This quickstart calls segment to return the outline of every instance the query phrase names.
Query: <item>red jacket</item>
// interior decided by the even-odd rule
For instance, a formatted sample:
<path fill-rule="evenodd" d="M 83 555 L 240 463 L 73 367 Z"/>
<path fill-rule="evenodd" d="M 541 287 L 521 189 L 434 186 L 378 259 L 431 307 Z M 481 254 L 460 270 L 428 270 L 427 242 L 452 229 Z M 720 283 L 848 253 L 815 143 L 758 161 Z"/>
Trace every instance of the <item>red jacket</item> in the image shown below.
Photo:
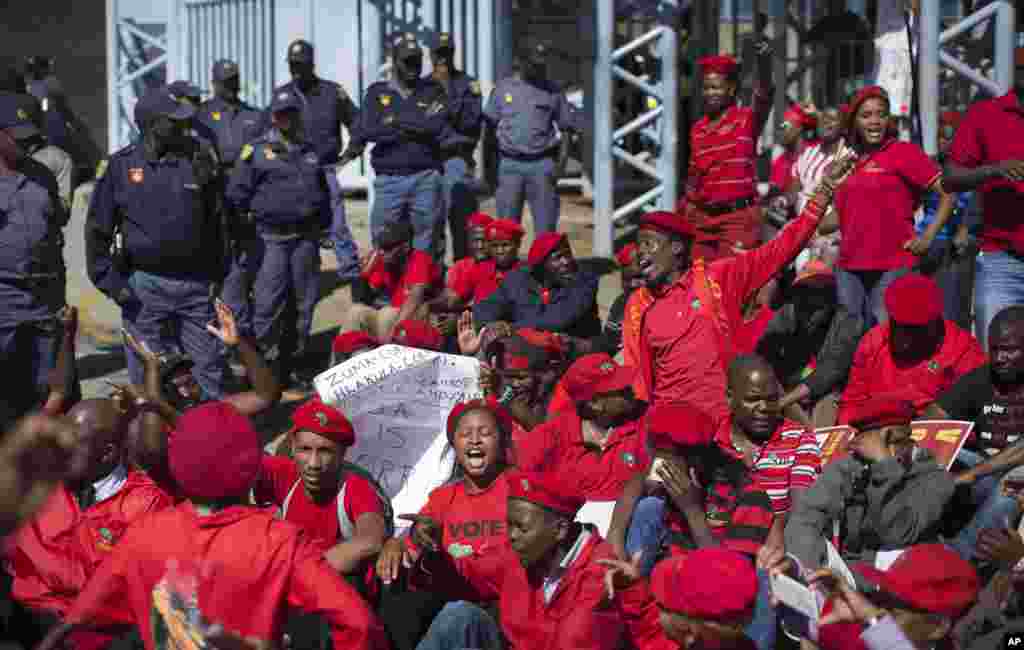
<path fill-rule="evenodd" d="M 6 542 L 5 567 L 13 575 L 12 596 L 28 609 L 54 612 L 63 615 L 99 565 L 109 554 L 130 524 L 147 514 L 169 507 L 173 500 L 143 472 L 130 470 L 124 484 L 117 493 L 82 512 L 70 492 L 62 485 L 57 488 L 37 515 L 20 529 Z"/>
<path fill-rule="evenodd" d="M 229 507 L 209 516 L 200 516 L 189 501 L 151 516 L 129 530 L 72 606 L 65 620 L 70 623 L 98 625 L 137 625 L 148 650 L 175 645 L 200 633 L 199 624 L 219 623 L 239 636 L 278 641 L 289 606 L 323 615 L 331 625 L 334 647 L 350 649 L 387 648 L 383 629 L 363 599 L 323 560 L 321 552 L 295 525 L 275 518 L 272 512 L 244 506 Z"/>

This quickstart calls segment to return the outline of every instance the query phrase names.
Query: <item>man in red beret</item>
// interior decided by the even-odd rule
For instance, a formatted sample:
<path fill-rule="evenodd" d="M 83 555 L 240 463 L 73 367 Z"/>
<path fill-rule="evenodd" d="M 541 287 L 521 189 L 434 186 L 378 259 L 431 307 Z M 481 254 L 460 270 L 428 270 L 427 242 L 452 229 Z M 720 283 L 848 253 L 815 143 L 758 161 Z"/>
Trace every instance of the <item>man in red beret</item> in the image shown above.
<path fill-rule="evenodd" d="M 626 610 L 631 611 L 643 587 L 618 592 L 609 599 L 604 584 L 606 569 L 600 562 L 615 559 L 613 548 L 599 536 L 594 526 L 573 522 L 585 500 L 576 492 L 573 477 L 515 471 L 508 475 L 508 495 L 507 532 L 510 548 L 496 555 L 493 565 L 486 568 L 471 558 L 453 558 L 449 553 L 427 552 L 413 570 L 414 582 L 453 597 L 478 602 L 497 601 L 501 627 L 508 650 L 561 650 L 567 648 L 610 650 L 619 648 L 627 632 Z M 438 647 L 459 647 L 460 638 L 452 638 Z"/>
<path fill-rule="evenodd" d="M 985 363 L 986 357 L 977 340 L 950 320 L 943 318 L 942 292 L 933 280 L 917 274 L 906 274 L 886 289 L 884 298 L 889 320 L 872 328 L 862 339 L 855 354 L 847 385 L 841 397 L 837 422 L 843 424 L 850 422 L 852 404 L 861 402 L 878 393 L 897 393 L 913 403 L 919 413 L 960 378 Z"/>
<path fill-rule="evenodd" d="M 290 607 L 321 614 L 328 620 L 335 648 L 386 649 L 386 635 L 367 604 L 324 560 L 322 546 L 267 511 L 246 505 L 248 493 L 261 472 L 260 438 L 245 416 L 224 402 L 212 402 L 193 408 L 179 418 L 170 440 L 169 463 L 175 481 L 186 500 L 179 505 L 150 516 L 127 532 L 72 606 L 63 625 L 53 631 L 40 647 L 47 650 L 55 649 L 69 632 L 83 626 L 136 625 L 148 650 L 169 644 L 186 647 L 206 637 L 215 625 L 239 636 L 274 645 L 280 641 L 286 613 Z"/>
<path fill-rule="evenodd" d="M 552 372 L 553 352 L 527 339 L 520 331 L 511 336 L 498 338 L 487 347 L 484 355 L 486 363 L 482 369 L 481 387 L 487 395 L 493 395 L 508 410 L 522 431 L 517 433 L 517 438 L 549 418 L 551 390 L 546 376 Z"/>
<path fill-rule="evenodd" d="M 647 287 L 634 292 L 627 303 L 623 329 L 624 360 L 639 369 L 635 388 L 638 398 L 654 403 L 662 401 L 691 401 L 702 404 L 715 418 L 724 419 L 728 414 L 725 371 L 735 353 L 734 335 L 742 326 L 742 310 L 745 303 L 799 253 L 814 232 L 831 199 L 833 184 L 852 165 L 852 160 L 837 164 L 798 218 L 784 228 L 776 238 L 745 254 L 709 264 L 698 258 L 691 264 L 691 249 L 695 233 L 688 223 L 668 212 L 651 212 L 641 217 L 637 237 L 639 265 Z"/>
<path fill-rule="evenodd" d="M 458 259 L 448 268 L 445 279 L 445 286 L 438 296 L 427 302 L 431 315 L 431 321 L 446 335 L 454 334 L 458 314 L 471 303 L 475 284 L 474 271 L 481 264 L 490 259 L 490 251 L 487 239 L 487 231 L 494 219 L 485 213 L 475 212 L 470 215 L 466 221 L 466 241 L 468 245 L 468 256 Z"/>
<path fill-rule="evenodd" d="M 686 205 L 683 216 L 697 231 L 694 256 L 710 261 L 731 255 L 733 247 L 738 244 L 750 249 L 760 240 L 761 214 L 758 204 L 756 163 L 757 157 L 756 145 L 772 107 L 772 67 L 771 50 L 767 42 L 762 40 L 755 45 L 758 69 L 750 108 L 736 106 L 738 63 L 729 56 L 710 56 L 698 60 L 702 76 L 702 92 L 705 114 L 690 130 L 690 155 L 685 188 Z"/>

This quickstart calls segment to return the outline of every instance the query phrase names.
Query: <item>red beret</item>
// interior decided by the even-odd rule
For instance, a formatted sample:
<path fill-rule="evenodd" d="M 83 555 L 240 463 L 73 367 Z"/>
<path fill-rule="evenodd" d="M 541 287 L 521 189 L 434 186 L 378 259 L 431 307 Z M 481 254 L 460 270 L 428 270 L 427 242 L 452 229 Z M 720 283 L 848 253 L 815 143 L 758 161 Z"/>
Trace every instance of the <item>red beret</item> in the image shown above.
<path fill-rule="evenodd" d="M 883 592 L 895 597 L 907 605 L 909 609 L 956 618 L 966 611 L 977 599 L 979 588 L 979 578 L 972 564 L 961 558 L 959 554 L 941 544 L 921 544 L 910 547 L 902 554 L 883 572 L 872 565 L 858 564 L 853 567 L 865 578 L 873 583 Z"/>
<path fill-rule="evenodd" d="M 720 74 L 728 76 L 734 74 L 738 68 L 738 62 L 734 57 L 726 55 L 713 55 L 699 58 L 697 62 L 701 69 L 703 75 L 714 73 Z"/>
<path fill-rule="evenodd" d="M 831 267 L 821 260 L 816 258 L 808 261 L 799 272 L 793 282 L 793 287 L 807 287 L 820 288 L 824 287 L 835 286 L 836 282 L 835 276 Z"/>
<path fill-rule="evenodd" d="M 802 104 L 794 103 L 783 113 L 783 120 L 801 128 L 809 128 L 814 127 L 817 123 L 817 117 L 806 110 Z"/>
<path fill-rule="evenodd" d="M 509 219 L 495 219 L 489 224 L 486 234 L 486 238 L 491 241 L 514 241 L 520 239 L 524 236 L 525 232 L 519 224 Z"/>
<path fill-rule="evenodd" d="M 884 295 L 884 303 L 890 319 L 899 324 L 917 326 L 926 325 L 943 317 L 943 298 L 941 289 L 933 279 L 914 273 L 901 276 L 887 288 Z"/>
<path fill-rule="evenodd" d="M 663 560 L 656 565 L 651 576 L 650 587 L 655 600 L 662 608 L 696 619 L 727 623 L 742 622 L 753 614 L 758 587 L 757 575 L 753 563 L 741 553 L 721 548 L 702 548 L 683 555 Z"/>
<path fill-rule="evenodd" d="M 311 432 L 333 441 L 342 447 L 351 447 L 355 441 L 355 433 L 352 425 L 342 412 L 324 403 L 318 397 L 314 397 L 297 408 L 292 415 L 292 427 L 289 433 L 293 434 L 300 431 L 306 431 Z"/>
<path fill-rule="evenodd" d="M 586 500 L 575 488 L 575 477 L 550 473 L 541 473 L 514 471 L 508 476 L 508 497 L 525 500 L 553 511 L 574 518 Z"/>
<path fill-rule="evenodd" d="M 444 337 L 438 329 L 426 321 L 413 319 L 407 319 L 398 323 L 395 327 L 392 339 L 394 344 L 434 351 L 440 351 L 444 345 Z"/>
<path fill-rule="evenodd" d="M 889 95 L 885 89 L 880 86 L 875 85 L 862 87 L 853 97 L 848 104 L 847 116 L 848 120 L 847 128 L 852 130 L 853 122 L 860 107 L 865 101 L 874 98 L 883 99 L 888 106 L 890 100 Z"/>
<path fill-rule="evenodd" d="M 204 403 L 188 410 L 176 421 L 168 442 L 168 457 L 170 473 L 184 497 L 211 500 L 244 496 L 261 472 L 262 449 L 259 435 L 247 417 L 241 414 L 234 406 L 222 401 Z"/>
<path fill-rule="evenodd" d="M 591 353 L 581 357 L 570 366 L 563 377 L 563 384 L 570 398 L 577 403 L 591 400 L 598 395 L 620 391 L 632 386 L 636 373 L 633 367 L 618 365 L 610 355 L 603 353 Z"/>
<path fill-rule="evenodd" d="M 459 403 L 454 406 L 447 419 L 446 428 L 449 443 L 453 440 L 459 422 L 464 415 L 475 410 L 484 410 L 490 412 L 495 418 L 499 426 L 506 434 L 511 435 L 515 421 L 509 412 L 492 396 Z"/>
<path fill-rule="evenodd" d="M 622 267 L 630 266 L 635 259 L 637 247 L 635 243 L 629 243 L 622 247 L 616 254 L 616 262 Z"/>
<path fill-rule="evenodd" d="M 494 220 L 491 216 L 481 212 L 474 212 L 467 217 L 467 228 L 487 228 Z"/>
<path fill-rule="evenodd" d="M 641 215 L 638 219 L 638 227 L 641 229 L 650 229 L 660 231 L 668 234 L 692 238 L 695 237 L 696 233 L 692 225 L 685 219 L 676 213 L 664 211 L 652 211 Z"/>
<path fill-rule="evenodd" d="M 680 402 L 673 403 L 659 402 L 649 407 L 645 414 L 648 431 L 648 441 L 654 449 L 668 449 L 706 445 L 713 439 L 715 431 L 713 419 L 703 410 L 691 404 Z"/>
<path fill-rule="evenodd" d="M 875 395 L 862 401 L 855 402 L 850 405 L 851 411 L 848 421 L 851 426 L 860 431 L 877 429 L 885 426 L 909 424 L 915 415 L 913 402 L 895 395 Z"/>
<path fill-rule="evenodd" d="M 534 241 L 530 248 L 528 255 L 528 264 L 534 266 L 542 264 L 551 253 L 565 241 L 567 241 L 565 233 L 556 232 L 545 232 L 538 236 Z"/>
<path fill-rule="evenodd" d="M 340 354 L 352 354 L 355 350 L 366 347 L 377 347 L 380 343 L 368 334 L 360 330 L 339 333 L 334 339 L 332 345 L 332 352 Z"/>

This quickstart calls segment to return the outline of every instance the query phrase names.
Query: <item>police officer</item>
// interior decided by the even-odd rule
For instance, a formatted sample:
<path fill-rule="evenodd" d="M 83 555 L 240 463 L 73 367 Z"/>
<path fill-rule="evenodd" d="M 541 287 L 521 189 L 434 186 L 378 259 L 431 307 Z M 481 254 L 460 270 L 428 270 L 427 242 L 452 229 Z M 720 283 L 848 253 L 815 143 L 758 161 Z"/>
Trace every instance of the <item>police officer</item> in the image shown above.
<path fill-rule="evenodd" d="M 374 186 L 375 196 L 370 216 L 371 235 L 375 242 L 383 224 L 407 218 L 414 229 L 414 248 L 430 253 L 439 264 L 445 253 L 440 144 L 449 136 L 448 98 L 443 86 L 431 78 L 421 78 L 422 49 L 409 33 L 392 48 L 395 73 L 393 80 L 377 82 L 368 87 L 361 112 L 348 149 L 340 160 L 345 164 L 358 157 L 368 142 L 374 142 L 371 160 L 375 173 Z"/>
<path fill-rule="evenodd" d="M 208 399 L 218 399 L 222 394 L 223 363 L 219 341 L 207 331 L 207 325 L 216 319 L 213 302 L 226 271 L 219 171 L 213 151 L 188 134 L 195 109 L 191 104 L 176 100 L 165 85 L 149 90 L 137 103 L 134 117 L 142 135 L 139 141 L 113 154 L 99 172 L 86 219 L 85 237 L 88 272 L 94 285 L 121 306 L 125 328 L 159 355 L 184 351 L 194 362 L 193 374 Z M 134 352 L 125 346 L 131 382 L 142 384 L 144 368 Z"/>
<path fill-rule="evenodd" d="M 65 99 L 62 87 L 55 75 L 53 58 L 46 56 L 29 56 L 25 63 L 25 78 L 27 92 L 39 100 L 44 116 L 44 131 L 49 142 L 67 151 L 72 149 L 71 137 L 72 133 L 70 126 L 75 120 Z"/>
<path fill-rule="evenodd" d="M 293 384 L 305 387 L 309 380 L 298 366 L 304 355 L 311 331 L 314 308 L 318 299 L 319 239 L 329 224 L 330 194 L 317 146 L 304 131 L 301 97 L 287 89 L 275 91 L 270 108 L 272 127 L 268 132 L 243 148 L 229 182 L 226 198 L 235 214 L 251 214 L 259 237 L 254 263 L 256 270 L 253 301 L 254 335 L 268 360 L 276 361 L 280 375 L 289 376 Z M 294 346 L 286 345 L 281 334 L 286 325 L 282 317 L 290 297 L 294 300 L 297 316 Z"/>
<path fill-rule="evenodd" d="M 482 106 L 480 85 L 478 81 L 454 67 L 454 43 L 450 33 L 440 33 L 437 38 L 432 54 L 432 78 L 445 87 L 449 100 L 450 131 L 442 141 L 444 205 L 452 238 L 453 258 L 458 260 L 468 256 L 466 217 L 479 209 L 476 188 L 474 153 L 481 132 L 482 118 Z"/>
<path fill-rule="evenodd" d="M 544 45 L 537 45 L 520 57 L 519 66 L 512 76 L 499 82 L 489 97 L 484 115 L 490 126 L 495 129 L 499 152 L 498 184 L 496 198 L 498 217 L 520 221 L 525 198 L 533 216 L 535 234 L 557 230 L 560 205 L 556 184 L 568 161 L 569 145 L 568 131 L 576 129 L 569 104 L 561 89 L 547 78 L 548 51 Z"/>
<path fill-rule="evenodd" d="M 0 98 L 0 209 L 4 213 L 0 225 L 0 362 L 8 379 L 4 386 L 3 400 L 14 414 L 20 414 L 37 405 L 46 394 L 48 373 L 55 366 L 59 325 L 58 312 L 65 303 L 65 268 L 62 256 L 63 239 L 61 229 L 67 222 L 67 214 L 58 196 L 56 179 L 47 168 L 27 155 L 17 144 L 15 137 L 23 126 L 25 119 L 18 95 L 4 94 Z"/>
<path fill-rule="evenodd" d="M 240 99 L 240 68 L 235 61 L 219 60 L 212 66 L 212 81 L 214 97 L 200 104 L 196 116 L 197 124 L 203 126 L 214 139 L 220 155 L 220 162 L 225 180 L 229 177 L 244 145 L 259 136 L 263 130 L 263 113 Z M 249 295 L 255 268 L 252 264 L 255 233 L 244 219 L 232 218 L 230 235 L 231 241 L 231 266 L 224 283 L 221 298 L 234 312 L 239 328 L 247 334 L 251 334 L 252 320 Z"/>
<path fill-rule="evenodd" d="M 22 151 L 51 171 L 56 179 L 59 198 L 65 211 L 70 209 L 72 185 L 74 174 L 74 165 L 70 155 L 62 149 L 49 143 L 42 131 L 43 125 L 43 117 L 40 104 L 33 96 L 26 94 L 14 94 L 0 93 L 9 111 L 14 111 L 10 118 L 13 124 L 6 130 L 17 142 Z"/>
<path fill-rule="evenodd" d="M 187 103 L 197 111 L 201 103 L 201 89 L 190 82 L 182 80 L 171 82 L 167 87 L 170 93 L 177 101 Z M 193 119 L 190 123 L 189 135 L 199 140 L 203 145 L 211 148 L 216 154 L 218 158 L 218 164 L 220 164 L 220 153 L 216 136 L 212 129 L 199 119 Z"/>
<path fill-rule="evenodd" d="M 342 191 L 337 176 L 339 155 L 342 150 L 341 125 L 345 126 L 351 133 L 358 111 L 356 106 L 346 91 L 337 83 L 321 79 L 315 74 L 313 45 L 303 40 L 297 40 L 289 45 L 287 56 L 292 81 L 275 90 L 275 95 L 283 89 L 296 93 L 302 103 L 302 119 L 309 142 L 315 146 L 320 164 L 324 166 L 331 194 L 331 221 L 330 238 L 335 251 L 339 267 L 338 274 L 345 285 L 359 277 L 359 266 L 358 250 L 347 222 Z"/>

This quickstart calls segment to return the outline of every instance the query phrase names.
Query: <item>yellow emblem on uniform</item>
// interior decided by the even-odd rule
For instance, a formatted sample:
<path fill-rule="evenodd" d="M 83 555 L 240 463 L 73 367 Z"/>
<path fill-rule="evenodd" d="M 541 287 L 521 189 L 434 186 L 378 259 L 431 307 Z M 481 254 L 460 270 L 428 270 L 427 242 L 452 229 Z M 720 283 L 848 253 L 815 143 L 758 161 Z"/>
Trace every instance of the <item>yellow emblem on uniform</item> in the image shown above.
<path fill-rule="evenodd" d="M 26 120 L 28 119 L 28 115 L 27 113 L 24 109 L 18 108 L 16 112 L 18 118 L 22 120 Z"/>
<path fill-rule="evenodd" d="M 472 81 L 470 84 L 470 88 L 471 92 L 475 95 L 481 95 L 481 89 L 480 85 L 478 81 Z"/>
<path fill-rule="evenodd" d="M 211 113 L 211 116 L 214 121 L 220 121 L 221 119 L 221 113 L 216 111 Z"/>
<path fill-rule="evenodd" d="M 96 180 L 102 179 L 106 172 L 108 166 L 108 162 L 105 158 L 98 163 L 95 175 Z"/>
<path fill-rule="evenodd" d="M 270 145 L 269 146 L 264 147 L 264 155 L 267 160 L 276 160 L 276 154 Z"/>
<path fill-rule="evenodd" d="M 658 106 L 658 100 L 653 97 L 647 97 L 647 108 L 650 110 L 656 109 Z"/>
<path fill-rule="evenodd" d="M 391 99 L 390 95 L 381 95 L 380 98 L 380 103 L 381 105 L 386 107 L 390 105 L 391 101 Z"/>
<path fill-rule="evenodd" d="M 253 147 L 249 144 L 245 144 L 242 149 L 240 153 L 240 158 L 243 160 L 248 160 L 252 155 L 254 151 Z"/>
<path fill-rule="evenodd" d="M 510 94 L 506 94 L 504 98 L 506 103 L 511 104 L 513 100 L 512 95 Z"/>

